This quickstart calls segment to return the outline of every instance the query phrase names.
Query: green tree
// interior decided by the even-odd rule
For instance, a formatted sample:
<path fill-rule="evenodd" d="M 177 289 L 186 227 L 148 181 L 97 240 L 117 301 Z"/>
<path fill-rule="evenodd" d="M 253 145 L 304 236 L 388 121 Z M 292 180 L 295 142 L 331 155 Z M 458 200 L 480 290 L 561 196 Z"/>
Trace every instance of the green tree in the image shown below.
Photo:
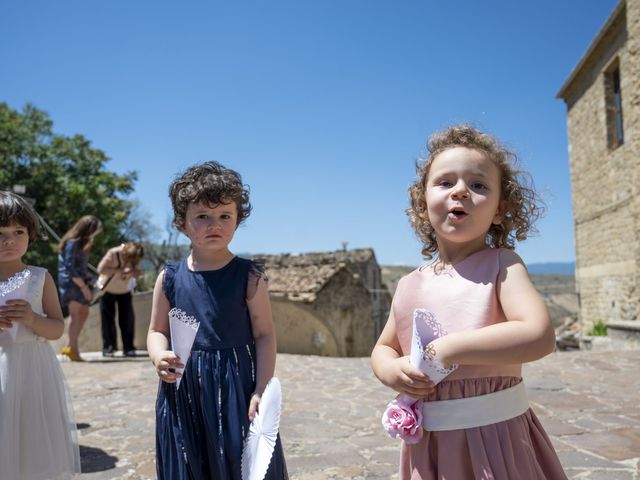
<path fill-rule="evenodd" d="M 82 135 L 65 136 L 53 133 L 53 123 L 48 114 L 27 103 L 21 112 L 12 109 L 5 103 L 0 103 L 0 189 L 11 189 L 13 185 L 20 184 L 26 187 L 25 197 L 34 199 L 36 210 L 60 237 L 83 215 L 92 214 L 100 218 L 103 224 L 103 232 L 97 238 L 89 261 L 95 264 L 107 248 L 117 244 L 123 240 L 123 226 L 128 225 L 129 215 L 133 207 L 132 202 L 125 197 L 132 192 L 138 174 L 134 170 L 121 175 L 106 170 L 105 166 L 109 160 L 104 152 L 91 146 L 91 142 Z M 57 273 L 57 242 L 50 236 L 48 240 L 35 242 L 30 248 L 25 260 L 29 263 L 46 267 L 55 277 Z"/>

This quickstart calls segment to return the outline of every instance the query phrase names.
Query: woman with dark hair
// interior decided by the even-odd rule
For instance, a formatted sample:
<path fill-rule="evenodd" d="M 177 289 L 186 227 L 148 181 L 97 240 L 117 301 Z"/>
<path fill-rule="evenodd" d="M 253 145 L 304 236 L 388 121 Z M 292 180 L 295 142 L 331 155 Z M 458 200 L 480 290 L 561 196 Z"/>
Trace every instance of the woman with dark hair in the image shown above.
<path fill-rule="evenodd" d="M 70 319 L 67 344 L 62 348 L 61 353 L 73 361 L 82 361 L 78 347 L 78 338 L 89 313 L 89 307 L 92 297 L 92 291 L 87 282 L 87 267 L 88 263 L 87 256 L 93 244 L 94 239 L 101 231 L 102 225 L 99 219 L 91 215 L 86 215 L 79 219 L 60 241 L 58 261 L 58 285 L 63 309 L 68 308 Z"/>

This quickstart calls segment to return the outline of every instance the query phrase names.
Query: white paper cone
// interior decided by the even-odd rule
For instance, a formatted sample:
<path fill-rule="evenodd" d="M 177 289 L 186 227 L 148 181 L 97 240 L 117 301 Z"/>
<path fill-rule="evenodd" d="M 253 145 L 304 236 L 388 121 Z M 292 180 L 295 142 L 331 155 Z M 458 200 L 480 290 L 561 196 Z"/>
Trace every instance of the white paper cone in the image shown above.
<path fill-rule="evenodd" d="M 172 350 L 180 359 L 185 366 L 190 356 L 191 349 L 196 335 L 199 328 L 199 323 L 193 316 L 189 316 L 180 309 L 172 308 L 169 313 L 170 330 Z M 180 387 L 181 378 L 177 378 L 176 389 Z M 176 368 L 176 371 L 182 374 L 185 368 Z"/>
<path fill-rule="evenodd" d="M 434 340 L 447 334 L 447 333 L 435 319 L 433 313 L 423 309 L 415 309 L 413 316 L 413 329 L 412 342 L 410 356 L 410 363 L 418 368 L 429 377 L 434 384 L 437 384 L 456 369 L 459 365 L 453 365 L 446 369 L 443 364 L 431 356 L 427 345 Z"/>
<path fill-rule="evenodd" d="M 2 282 L 0 290 L 0 305 L 6 305 L 7 301 L 18 299 L 25 299 L 27 296 L 31 278 L 31 273 L 27 268 L 9 278 L 6 282 Z M 15 341 L 20 325 L 18 322 L 13 322 L 12 327 L 4 331 L 1 335 L 7 335 L 14 341 Z"/>

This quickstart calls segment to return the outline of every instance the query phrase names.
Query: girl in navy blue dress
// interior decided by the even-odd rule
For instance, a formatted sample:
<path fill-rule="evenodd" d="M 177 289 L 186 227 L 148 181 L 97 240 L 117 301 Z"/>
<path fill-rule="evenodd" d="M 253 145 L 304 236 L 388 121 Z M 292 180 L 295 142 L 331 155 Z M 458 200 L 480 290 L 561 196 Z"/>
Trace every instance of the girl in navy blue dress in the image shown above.
<path fill-rule="evenodd" d="M 252 261 L 234 256 L 228 248 L 237 227 L 250 213 L 249 195 L 238 173 L 214 161 L 188 168 L 170 187 L 175 226 L 191 240 L 192 251 L 186 259 L 168 263 L 156 281 L 147 345 L 150 357 L 161 380 L 156 405 L 156 460 L 158 479 L 183 480 L 228 479 L 241 479 L 241 457 L 244 438 L 259 406 L 260 397 L 275 369 L 276 344 L 265 274 L 261 266 Z M 189 358 L 179 358 L 170 348 L 170 317 L 186 322 L 200 322 Z M 279 480 L 288 478 L 281 444 L 279 437 L 265 479 Z M 185 368 L 182 375 L 175 370 Z M 181 386 L 175 388 L 179 377 Z"/>

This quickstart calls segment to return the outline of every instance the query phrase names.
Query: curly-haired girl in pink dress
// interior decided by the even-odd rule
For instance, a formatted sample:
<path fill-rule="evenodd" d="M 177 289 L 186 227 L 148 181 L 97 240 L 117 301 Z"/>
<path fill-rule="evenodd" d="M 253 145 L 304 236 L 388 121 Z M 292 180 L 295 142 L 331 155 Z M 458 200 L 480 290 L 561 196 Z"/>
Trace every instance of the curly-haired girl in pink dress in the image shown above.
<path fill-rule="evenodd" d="M 412 272 L 399 281 L 388 321 L 372 353 L 372 368 L 381 382 L 403 395 L 424 400 L 422 421 L 424 432 L 416 443 L 402 442 L 399 479 L 566 479 L 557 456 L 542 426 L 529 406 L 521 376 L 521 364 L 543 357 L 554 350 L 554 334 L 544 302 L 533 287 L 523 262 L 513 251 L 515 241 L 524 240 L 539 212 L 534 191 L 523 181 L 523 173 L 515 169 L 513 155 L 494 138 L 470 126 L 458 125 L 432 136 L 429 142 L 429 157 L 417 168 L 418 178 L 410 188 L 411 206 L 407 211 L 414 229 L 424 244 L 423 255 L 436 260 Z M 444 367 L 459 366 L 438 385 L 409 362 L 414 319 L 428 322 L 434 337 L 427 339 L 429 356 Z"/>

